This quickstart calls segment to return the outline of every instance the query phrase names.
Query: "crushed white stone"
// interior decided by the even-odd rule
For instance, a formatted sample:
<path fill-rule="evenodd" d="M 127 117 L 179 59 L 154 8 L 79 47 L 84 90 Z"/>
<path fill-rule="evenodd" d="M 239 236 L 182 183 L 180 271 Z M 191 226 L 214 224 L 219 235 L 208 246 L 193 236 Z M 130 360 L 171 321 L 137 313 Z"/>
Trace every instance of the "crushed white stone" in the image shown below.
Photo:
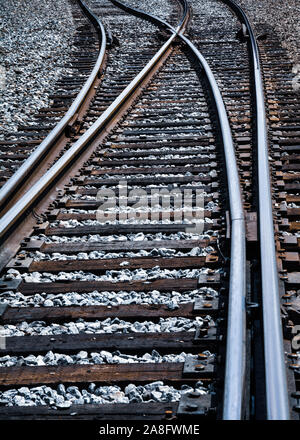
<path fill-rule="evenodd" d="M 53 408 L 62 409 L 70 408 L 72 405 L 91 404 L 135 403 L 142 402 L 174 402 L 179 400 L 181 395 L 189 392 L 196 391 L 203 395 L 208 393 L 208 389 L 204 387 L 202 382 L 197 382 L 194 387 L 184 384 L 178 389 L 171 386 L 165 385 L 163 381 L 158 381 L 143 385 L 129 384 L 123 389 L 118 386 L 98 386 L 94 383 L 90 383 L 87 388 L 59 384 L 56 389 L 45 385 L 34 387 L 21 387 L 17 389 L 11 389 L 0 393 L 0 405 L 9 406 L 34 406 L 47 405 Z"/>
<path fill-rule="evenodd" d="M 5 324 L 2 326 L 1 335 L 6 337 L 13 336 L 38 335 L 50 335 L 73 334 L 88 333 L 92 334 L 115 333 L 146 333 L 175 332 L 183 332 L 181 331 L 191 332 L 202 326 L 204 321 L 203 317 L 198 317 L 191 319 L 180 317 L 173 317 L 169 318 L 159 318 L 159 322 L 145 321 L 140 321 L 130 322 L 117 318 L 108 318 L 102 321 L 97 320 L 93 321 L 85 321 L 81 318 L 77 320 L 60 324 L 53 323 L 48 325 L 43 321 L 38 321 L 28 322 L 24 321 L 15 325 Z M 210 317 L 206 317 L 209 319 L 213 322 Z"/>

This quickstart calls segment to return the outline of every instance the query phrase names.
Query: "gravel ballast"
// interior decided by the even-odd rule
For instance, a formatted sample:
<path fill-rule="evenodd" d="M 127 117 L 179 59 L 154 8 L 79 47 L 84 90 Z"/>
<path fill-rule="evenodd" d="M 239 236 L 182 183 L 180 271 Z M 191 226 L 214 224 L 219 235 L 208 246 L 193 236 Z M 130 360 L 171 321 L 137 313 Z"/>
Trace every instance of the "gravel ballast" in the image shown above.
<path fill-rule="evenodd" d="M 26 282 L 32 282 L 36 283 L 45 282 L 74 281 L 108 281 L 112 282 L 129 281 L 136 281 L 162 279 L 198 278 L 203 274 L 207 273 L 208 268 L 176 270 L 162 269 L 158 266 L 156 266 L 150 269 L 120 270 L 116 270 L 106 271 L 104 275 L 97 275 L 90 272 L 77 271 L 71 272 L 59 272 L 58 274 L 54 274 L 46 272 L 41 273 L 39 272 L 33 272 L 29 274 L 20 274 L 16 269 L 9 269 L 9 274 L 13 277 L 10 279 L 22 279 Z"/>
<path fill-rule="evenodd" d="M 158 0 L 146 0 L 148 1 L 140 0 L 127 0 L 125 3 L 134 8 L 145 11 L 146 13 L 154 15 L 160 19 L 165 20 L 175 26 L 179 21 L 178 15 L 175 7 L 176 3 L 169 0 L 162 2 Z M 174 19 L 172 20 L 171 14 L 174 13 Z M 175 16 L 177 20 L 176 22 Z"/>
<path fill-rule="evenodd" d="M 32 354 L 25 357 L 21 356 L 13 356 L 7 355 L 0 358 L 0 367 L 23 366 L 46 366 L 69 365 L 98 365 L 107 364 L 158 363 L 176 363 L 185 362 L 187 356 L 197 359 L 197 355 L 189 355 L 184 352 L 177 354 L 170 354 L 162 355 L 154 349 L 151 353 L 146 353 L 142 355 L 134 355 L 122 353 L 119 351 L 109 352 L 104 350 L 89 353 L 83 350 L 75 354 L 70 354 L 57 353 L 50 351 L 43 355 L 38 355 L 36 356 Z M 205 354 L 211 362 L 215 359 L 215 355 L 206 350 L 203 354 Z"/>
<path fill-rule="evenodd" d="M 54 408 L 61 409 L 69 408 L 73 405 L 90 404 L 136 403 L 143 402 L 174 402 L 179 400 L 182 394 L 195 391 L 203 395 L 207 394 L 207 389 L 203 386 L 202 382 L 197 382 L 194 387 L 184 384 L 178 389 L 164 384 L 163 381 L 158 381 L 144 385 L 146 386 L 130 384 L 123 389 L 118 386 L 103 386 L 97 387 L 95 383 L 88 384 L 87 389 L 74 386 L 68 386 L 60 383 L 55 389 L 45 385 L 31 388 L 23 387 L 16 389 L 11 389 L 0 393 L 0 405 L 11 406 L 30 406 L 49 405 Z"/>
<path fill-rule="evenodd" d="M 284 47 L 287 49 L 290 59 L 295 64 L 300 64 L 300 7 L 299 0 L 262 0 L 258 1 L 250 0 L 235 0 L 244 10 L 254 27 L 254 30 L 257 36 L 259 35 L 265 25 L 271 26 Z"/>
<path fill-rule="evenodd" d="M 28 296 L 18 292 L 11 291 L 3 292 L 0 297 L 0 304 L 8 303 L 10 307 L 45 307 L 90 306 L 96 305 L 99 306 L 114 306 L 136 304 L 159 304 L 167 306 L 171 310 L 178 309 L 180 304 L 192 302 L 197 298 L 205 299 L 209 299 L 218 297 L 218 292 L 210 287 L 201 287 L 203 288 L 185 292 L 179 292 L 175 291 L 169 292 L 160 292 L 156 290 L 148 292 L 123 291 L 113 292 L 101 292 L 95 291 L 87 293 L 79 293 L 75 292 L 51 294 L 42 293 Z"/>
<path fill-rule="evenodd" d="M 103 321 L 96 320 L 94 321 L 85 321 L 81 318 L 74 322 L 69 322 L 62 324 L 52 324 L 48 325 L 43 321 L 34 321 L 29 323 L 25 321 L 16 325 L 4 325 L 2 335 L 5 336 L 48 335 L 73 334 L 73 335 L 83 333 L 94 334 L 107 333 L 111 334 L 116 333 L 150 333 L 173 332 L 192 332 L 203 325 L 204 320 L 200 317 L 196 317 L 194 320 L 180 317 L 173 317 L 171 318 L 160 318 L 158 324 L 151 321 L 145 321 L 141 322 L 137 321 L 132 323 L 118 318 L 108 318 Z"/>
<path fill-rule="evenodd" d="M 16 131 L 19 124 L 25 124 L 38 109 L 49 104 L 49 94 L 53 93 L 56 80 L 64 73 L 68 73 L 68 69 L 62 67 L 72 56 L 72 44 L 75 28 L 72 17 L 70 4 L 61 0 L 48 0 L 44 2 L 37 0 L 23 0 L 17 3 L 10 0 L 1 3 L 1 10 L 2 26 L 0 30 L 1 41 L 0 49 L 0 135 L 4 135 L 8 131 Z"/>

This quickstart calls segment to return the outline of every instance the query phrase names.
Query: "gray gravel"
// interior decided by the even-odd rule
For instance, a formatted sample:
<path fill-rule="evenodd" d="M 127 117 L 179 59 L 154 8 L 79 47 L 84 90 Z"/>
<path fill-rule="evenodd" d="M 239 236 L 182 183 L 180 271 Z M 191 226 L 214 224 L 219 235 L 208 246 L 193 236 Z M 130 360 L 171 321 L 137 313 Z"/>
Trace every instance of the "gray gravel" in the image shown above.
<path fill-rule="evenodd" d="M 102 306 L 112 306 L 136 304 L 161 304 L 166 306 L 172 310 L 179 308 L 179 305 L 190 302 L 194 302 L 195 298 L 200 298 L 207 300 L 213 297 L 218 297 L 217 291 L 208 287 L 202 287 L 202 288 L 190 291 L 182 292 L 173 291 L 171 292 L 160 292 L 156 290 L 148 292 L 123 291 L 113 292 L 101 292 L 95 291 L 87 293 L 79 293 L 75 292 L 51 294 L 42 293 L 28 296 L 24 295 L 20 292 L 9 291 L 1 293 L 0 298 L 0 303 L 8 303 L 10 307 L 44 307 L 91 306 L 95 305 Z"/>
<path fill-rule="evenodd" d="M 69 322 L 62 324 L 51 324 L 47 325 L 45 321 L 34 321 L 29 323 L 24 321 L 15 325 L 10 325 L 6 324 L 2 326 L 2 336 L 46 335 L 76 334 L 85 333 L 91 334 L 116 333 L 141 333 L 180 332 L 184 331 L 191 332 L 195 330 L 203 325 L 203 319 L 197 316 L 194 320 L 181 317 L 173 317 L 171 318 L 160 318 L 159 322 L 155 323 L 151 321 L 143 321 L 129 322 L 116 318 L 108 318 L 102 321 L 97 320 L 93 321 L 85 321 L 81 318 L 73 322 Z"/>
<path fill-rule="evenodd" d="M 61 0 L 48 0 L 44 2 L 37 0 L 23 0 L 17 3 L 11 0 L 1 1 L 0 48 L 0 128 L 2 134 L 8 131 L 16 131 L 19 124 L 28 122 L 32 114 L 40 108 L 48 105 L 50 101 L 48 97 L 54 90 L 54 84 L 62 73 L 67 73 L 68 69 L 59 67 L 72 57 L 72 46 L 73 34 L 75 30 L 69 2 Z"/>
<path fill-rule="evenodd" d="M 262 0 L 258 1 L 250 0 L 235 0 L 242 7 L 243 7 L 254 27 L 256 34 L 259 35 L 264 25 L 271 26 L 283 45 L 287 50 L 290 58 L 294 64 L 300 64 L 300 5 L 299 0 Z"/>
<path fill-rule="evenodd" d="M 69 365 L 89 365 L 109 364 L 150 363 L 169 363 L 167 362 L 178 363 L 185 362 L 187 356 L 197 358 L 197 355 L 189 355 L 184 352 L 177 354 L 171 354 L 161 355 L 155 349 L 151 353 L 146 353 L 141 356 L 122 353 L 119 351 L 110 352 L 103 350 L 89 353 L 85 351 L 81 351 L 75 354 L 70 355 L 61 353 L 57 353 L 50 351 L 43 355 L 38 355 L 36 356 L 32 354 L 25 357 L 21 356 L 13 356 L 7 355 L 0 358 L 0 367 L 23 366 L 46 366 Z M 204 352 L 208 358 L 209 362 L 215 360 L 215 354 L 211 354 L 208 350 Z"/>
<path fill-rule="evenodd" d="M 175 9 L 176 3 L 169 0 L 165 1 L 157 0 L 127 0 L 123 1 L 130 6 L 144 11 L 148 13 L 156 16 L 164 20 L 165 20 L 174 25 L 178 24 L 179 20 L 179 15 L 180 14 L 176 14 L 177 10 Z M 175 13 L 177 18 L 177 20 L 172 19 L 170 16 L 173 13 Z"/>
<path fill-rule="evenodd" d="M 62 254 L 57 252 L 52 254 L 47 254 L 39 252 L 33 253 L 29 253 L 29 257 L 32 257 L 36 261 L 50 260 L 55 261 L 64 261 L 105 259 L 124 258 L 150 257 L 154 256 L 158 257 L 175 257 L 198 256 L 205 256 L 214 251 L 214 248 L 210 247 L 203 248 L 197 247 L 188 252 L 181 252 L 174 249 L 162 248 L 158 248 L 158 249 L 154 247 L 151 251 L 142 250 L 137 252 L 109 252 L 109 253 L 97 251 L 88 252 L 81 252 L 77 254 L 71 255 Z M 129 263 L 124 262 L 123 266 L 125 266 Z"/>
<path fill-rule="evenodd" d="M 207 238 L 211 235 L 216 235 L 216 231 L 206 231 L 206 233 L 202 235 L 197 234 L 193 233 L 182 232 L 167 234 L 162 233 L 150 234 L 145 234 L 141 232 L 140 233 L 123 235 L 111 235 L 103 236 L 99 234 L 90 234 L 86 236 L 71 236 L 73 237 L 65 236 L 54 236 L 56 235 L 48 236 L 41 234 L 32 236 L 31 238 L 37 240 L 41 240 L 47 243 L 53 243 L 76 242 L 101 242 L 106 243 L 114 241 L 122 242 L 129 241 L 141 241 L 170 240 L 193 240 L 198 239 L 198 240 Z"/>
<path fill-rule="evenodd" d="M 20 274 L 20 272 L 14 269 L 8 269 L 8 275 L 10 275 L 10 279 L 22 279 L 26 282 L 37 282 L 35 283 L 44 282 L 73 281 L 106 281 L 115 282 L 136 280 L 134 281 L 142 280 L 169 279 L 192 278 L 197 278 L 201 275 L 207 273 L 208 268 L 176 270 L 162 269 L 158 266 L 156 266 L 150 269 L 138 269 L 131 271 L 127 269 L 106 271 L 104 275 L 97 275 L 90 272 L 77 271 L 71 272 L 60 272 L 57 274 L 36 272 Z"/>
<path fill-rule="evenodd" d="M 87 389 L 74 386 L 67 386 L 63 384 L 59 384 L 56 389 L 50 387 L 45 385 L 30 388 L 26 387 L 22 387 L 17 389 L 11 389 L 0 393 L 0 405 L 9 406 L 31 406 L 48 405 L 58 409 L 63 409 L 71 407 L 72 405 L 89 404 L 135 403 L 140 402 L 171 402 L 178 401 L 182 394 L 193 391 L 197 391 L 202 394 L 207 394 L 207 390 L 200 381 L 196 383 L 195 388 L 183 384 L 180 389 L 176 389 L 172 386 L 164 385 L 163 381 L 157 381 L 144 386 L 131 384 L 122 389 L 118 386 L 103 386 L 97 387 L 96 383 L 90 383 Z"/>
<path fill-rule="evenodd" d="M 225 7 L 223 3 L 218 0 L 189 0 L 188 2 L 193 10 L 192 30 L 199 32 L 201 41 L 227 41 L 235 38 L 235 35 L 238 29 L 237 24 L 237 19 L 228 8 Z M 210 33 L 206 32 L 209 27 Z M 211 32 L 213 28 L 213 33 Z"/>

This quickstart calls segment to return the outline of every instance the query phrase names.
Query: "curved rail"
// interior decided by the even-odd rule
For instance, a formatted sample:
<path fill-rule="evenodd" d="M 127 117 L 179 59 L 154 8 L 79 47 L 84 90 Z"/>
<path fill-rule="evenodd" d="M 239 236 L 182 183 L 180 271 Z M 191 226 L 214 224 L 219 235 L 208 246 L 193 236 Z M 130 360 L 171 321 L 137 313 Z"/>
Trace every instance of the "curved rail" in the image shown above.
<path fill-rule="evenodd" d="M 243 10 L 233 0 L 220 0 L 231 8 L 237 15 L 242 23 L 246 26 L 249 37 L 249 47 L 252 59 L 252 64 L 255 92 L 256 117 L 257 125 L 256 132 L 258 171 L 259 197 L 260 254 L 261 264 L 263 310 L 264 344 L 266 388 L 267 412 L 268 419 L 279 420 L 286 420 L 290 418 L 289 411 L 289 404 L 285 363 L 284 357 L 283 338 L 280 308 L 280 299 L 278 281 L 278 273 L 276 261 L 273 216 L 270 175 L 268 153 L 268 145 L 264 94 L 258 46 L 248 19 Z"/>
<path fill-rule="evenodd" d="M 2 239 L 17 221 L 33 204 L 38 198 L 51 184 L 56 178 L 64 172 L 66 168 L 78 155 L 81 151 L 99 132 L 111 119 L 121 107 L 129 98 L 166 52 L 178 34 L 173 33 L 167 41 L 142 70 L 114 101 L 95 122 L 68 150 L 36 183 L 32 186 L 0 220 L 0 238 Z M 178 29 L 183 28 L 187 20 L 188 16 L 187 14 Z"/>
<path fill-rule="evenodd" d="M 211 88 L 217 110 L 222 137 L 226 164 L 227 182 L 229 195 L 231 226 L 231 243 L 230 274 L 228 307 L 225 378 L 224 391 L 223 419 L 228 420 L 237 420 L 242 418 L 242 414 L 244 398 L 245 376 L 246 341 L 246 251 L 245 242 L 246 238 L 244 213 L 237 165 L 230 127 L 224 103 L 218 86 L 212 72 L 203 56 L 197 49 L 186 37 L 182 36 L 182 38 L 194 53 L 195 53 L 205 72 Z"/>
<path fill-rule="evenodd" d="M 225 380 L 224 393 L 223 419 L 242 419 L 245 378 L 246 336 L 246 271 L 245 226 L 244 213 L 237 165 L 230 127 L 224 103 L 219 89 L 211 69 L 203 56 L 191 41 L 166 22 L 157 17 L 151 15 L 151 19 L 173 31 L 178 32 L 178 36 L 189 48 L 195 56 L 205 72 L 216 107 L 223 143 L 225 157 L 230 206 L 231 228 L 231 252 L 230 275 L 227 336 Z M 118 0 L 110 0 L 115 4 L 127 9 L 138 15 L 146 13 L 123 4 Z M 183 4 L 187 5 L 186 0 L 179 0 Z"/>
<path fill-rule="evenodd" d="M 102 65 L 104 58 L 106 46 L 106 37 L 104 27 L 99 19 L 87 6 L 82 0 L 78 0 L 84 12 L 88 15 L 95 26 L 99 35 L 101 41 L 101 45 L 98 57 L 95 65 L 91 73 L 80 91 L 65 115 L 41 143 L 23 163 L 20 167 L 3 186 L 0 190 L 0 207 L 8 198 L 24 180 L 29 173 L 30 173 L 53 144 L 61 135 L 69 123 L 76 114 L 82 105 L 94 82 Z"/>

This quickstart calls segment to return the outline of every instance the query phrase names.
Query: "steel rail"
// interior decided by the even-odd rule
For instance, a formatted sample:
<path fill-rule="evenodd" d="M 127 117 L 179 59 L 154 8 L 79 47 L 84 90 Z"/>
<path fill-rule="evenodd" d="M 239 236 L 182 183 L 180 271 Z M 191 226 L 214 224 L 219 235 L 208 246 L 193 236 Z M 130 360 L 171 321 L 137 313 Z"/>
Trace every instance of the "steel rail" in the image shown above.
<path fill-rule="evenodd" d="M 23 163 L 20 167 L 3 186 L 0 190 L 0 207 L 9 198 L 24 181 L 26 177 L 38 164 L 41 159 L 49 150 L 55 141 L 61 136 L 65 129 L 81 107 L 95 80 L 100 70 L 103 63 L 106 47 L 106 37 L 104 28 L 100 20 L 87 6 L 82 0 L 78 0 L 80 5 L 83 10 L 90 18 L 98 32 L 101 44 L 97 60 L 91 73 L 67 112 L 64 116 L 41 143 Z"/>
<path fill-rule="evenodd" d="M 142 70 L 114 101 L 95 122 L 63 155 L 15 204 L 0 220 L 0 238 L 4 238 L 7 233 L 17 221 L 33 204 L 58 176 L 63 173 L 68 165 L 77 157 L 80 152 L 99 132 L 111 119 L 138 87 L 145 78 L 160 60 L 176 38 L 177 34 L 173 33 L 167 41 Z M 185 24 L 187 16 L 178 28 L 181 29 Z"/>
<path fill-rule="evenodd" d="M 231 229 L 230 272 L 227 326 L 225 375 L 223 413 L 223 420 L 240 420 L 243 416 L 243 412 L 245 381 L 246 351 L 246 239 L 244 212 L 238 170 L 231 131 L 225 107 L 221 94 L 213 74 L 205 59 L 198 50 L 186 37 L 182 36 L 182 38 L 198 58 L 207 76 L 214 99 L 218 115 L 222 138 L 226 165 L 226 169 L 230 208 Z"/>
<path fill-rule="evenodd" d="M 278 280 L 278 273 L 276 261 L 273 216 L 270 172 L 268 154 L 268 143 L 266 119 L 264 92 L 258 46 L 249 21 L 244 11 L 233 0 L 220 0 L 231 8 L 237 15 L 242 23 L 246 26 L 249 38 L 249 48 L 252 60 L 255 100 L 256 131 L 259 195 L 259 225 L 262 289 L 263 311 L 264 344 L 266 390 L 267 416 L 269 420 L 288 420 L 290 415 L 286 371 L 284 355 L 283 338 L 280 307 L 280 300 Z"/>
<path fill-rule="evenodd" d="M 219 89 L 213 74 L 206 60 L 192 42 L 179 31 L 178 36 L 189 48 L 195 56 L 205 72 L 214 101 L 218 116 L 225 158 L 230 206 L 231 230 L 231 249 L 228 315 L 225 376 L 223 414 L 223 419 L 232 420 L 240 420 L 243 416 L 243 411 L 245 380 L 246 355 L 246 237 L 243 205 L 238 170 L 230 127 L 224 103 Z M 173 31 L 178 32 L 167 22 L 159 18 L 123 4 L 118 0 L 110 0 L 115 4 L 136 14 L 150 15 L 151 19 Z M 179 0 L 185 5 L 184 10 L 188 7 L 186 0 Z"/>

